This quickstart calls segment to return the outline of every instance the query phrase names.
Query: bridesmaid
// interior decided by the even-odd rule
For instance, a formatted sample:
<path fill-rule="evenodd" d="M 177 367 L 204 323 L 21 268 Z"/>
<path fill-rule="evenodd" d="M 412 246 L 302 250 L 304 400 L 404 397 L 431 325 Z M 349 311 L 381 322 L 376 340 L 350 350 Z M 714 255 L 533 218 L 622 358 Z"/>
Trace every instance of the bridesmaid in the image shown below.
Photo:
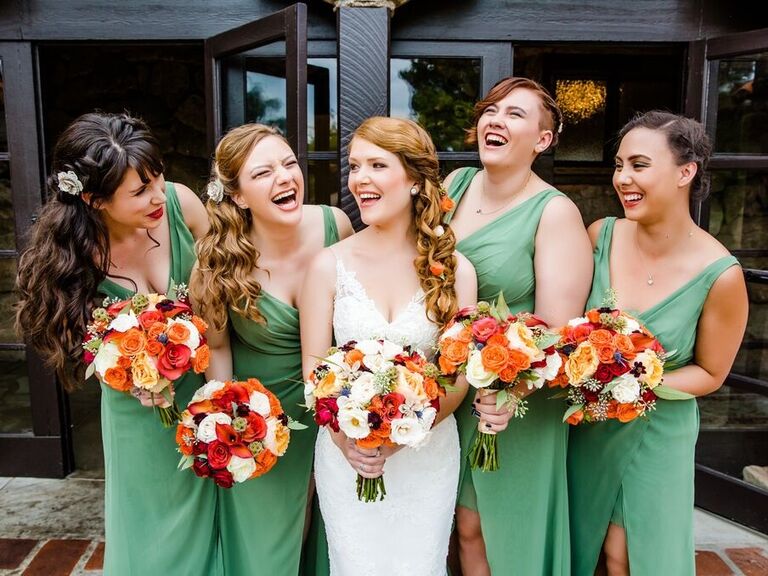
<path fill-rule="evenodd" d="M 607 288 L 616 289 L 619 308 L 634 312 L 668 351 L 675 351 L 667 365 L 663 384 L 699 397 L 719 389 L 731 368 L 746 326 L 748 303 L 743 275 L 736 259 L 711 235 L 697 227 L 689 213 L 689 201 L 704 199 L 709 188 L 705 169 L 712 149 L 707 136 L 699 122 L 666 112 L 652 111 L 631 120 L 620 132 L 620 144 L 615 159 L 614 186 L 624 208 L 626 219 L 607 218 L 590 225 L 589 232 L 594 247 L 595 273 L 588 307 L 600 306 Z M 673 401 L 659 400 L 650 416 L 624 425 L 613 421 L 573 429 L 568 460 L 571 513 L 573 575 L 593 575 L 604 551 L 604 566 L 610 576 L 632 574 L 636 576 L 667 574 L 693 576 L 695 572 L 693 531 L 694 459 L 699 417 L 695 399 Z"/>
<path fill-rule="evenodd" d="M 477 143 L 483 169 L 461 168 L 447 177 L 446 186 L 456 205 L 450 224 L 458 240 L 457 249 L 476 266 L 479 300 L 494 300 L 501 290 L 512 312 L 532 311 L 551 325 L 560 325 L 582 312 L 588 294 L 592 268 L 588 238 L 577 206 L 531 171 L 536 156 L 556 145 L 563 115 L 542 85 L 525 78 L 509 77 L 497 83 L 475 107 L 474 124 L 467 141 Z M 462 475 L 457 512 L 457 526 L 461 566 L 464 575 L 511 574 L 554 576 L 569 573 L 570 560 L 566 469 L 567 427 L 562 422 L 562 407 L 543 391 L 529 397 L 530 412 L 522 419 L 514 419 L 506 409 L 496 411 L 494 394 L 481 399 L 470 393 L 457 411 L 462 447 Z M 479 424 L 472 414 L 473 404 L 481 416 L 481 424 L 489 431 L 501 432 L 498 445 L 500 470 L 493 472 L 472 471 L 466 461 Z M 515 393 L 523 398 L 530 393 L 525 385 L 516 387 Z"/>
<path fill-rule="evenodd" d="M 304 179 L 294 152 L 277 130 L 260 124 L 247 124 L 229 131 L 217 145 L 207 204 L 210 231 L 198 243 L 198 262 L 191 280 L 191 296 L 210 325 L 211 364 L 206 376 L 219 380 L 257 378 L 279 398 L 286 413 L 298 421 L 311 425 L 311 415 L 299 405 L 304 402 L 298 311 L 295 307 L 305 268 L 316 253 L 352 233 L 351 223 L 341 210 L 324 206 L 304 206 Z M 298 574 L 316 428 L 313 424 L 307 430 L 293 431 L 289 449 L 273 470 L 261 477 L 219 492 L 222 555 L 226 574 Z"/>
<path fill-rule="evenodd" d="M 171 281 L 187 282 L 194 260 L 193 241 L 208 229 L 203 205 L 186 186 L 165 181 L 158 143 L 143 121 L 126 115 L 93 113 L 80 116 L 61 135 L 54 148 L 51 175 L 48 179 L 49 198 L 32 230 L 29 246 L 20 259 L 17 284 L 20 295 L 16 327 L 46 358 L 67 390 L 72 391 L 83 379 L 82 342 L 91 309 L 106 296 L 127 299 L 137 292 L 166 292 Z M 106 547 L 103 572 L 111 576 L 144 576 L 148 574 L 220 574 L 217 540 L 215 485 L 177 471 L 178 456 L 173 429 L 164 429 L 152 409 L 141 406 L 137 399 L 102 385 L 101 414 L 106 483 L 105 512 Z M 174 385 L 179 405 L 186 404 L 204 379 L 190 372 Z"/>

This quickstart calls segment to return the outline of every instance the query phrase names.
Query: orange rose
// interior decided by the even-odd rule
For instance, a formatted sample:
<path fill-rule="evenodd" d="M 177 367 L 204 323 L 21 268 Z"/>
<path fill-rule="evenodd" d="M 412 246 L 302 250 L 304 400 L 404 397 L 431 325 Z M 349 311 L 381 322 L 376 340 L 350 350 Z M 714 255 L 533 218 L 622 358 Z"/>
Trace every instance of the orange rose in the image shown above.
<path fill-rule="evenodd" d="M 129 380 L 127 371 L 123 368 L 119 366 L 115 366 L 107 369 L 104 375 L 104 382 L 109 386 L 117 391 L 126 392 L 130 390 L 132 386 L 131 382 Z"/>
<path fill-rule="evenodd" d="M 519 372 L 516 368 L 508 364 L 506 367 L 499 372 L 499 379 L 506 383 L 511 383 L 517 376 Z"/>
<path fill-rule="evenodd" d="M 456 340 L 467 344 L 473 341 L 473 336 L 472 332 L 469 328 L 465 326 L 459 333 L 456 337 Z"/>
<path fill-rule="evenodd" d="M 611 332 L 607 330 L 603 329 L 592 330 L 588 337 L 588 340 L 597 347 L 613 344 L 613 336 Z"/>
<path fill-rule="evenodd" d="M 514 368 L 517 372 L 528 369 L 531 364 L 530 356 L 521 350 L 514 349 L 509 351 L 508 366 Z"/>
<path fill-rule="evenodd" d="M 616 350 L 612 343 L 608 345 L 597 345 L 595 346 L 597 353 L 598 358 L 601 363 L 607 364 L 614 363 L 615 359 L 614 354 Z"/>
<path fill-rule="evenodd" d="M 438 361 L 441 372 L 446 375 L 450 375 L 456 373 L 457 366 L 454 364 L 444 356 L 440 354 Z"/>
<path fill-rule="evenodd" d="M 356 445 L 361 448 L 366 449 L 375 449 L 380 447 L 383 443 L 383 438 L 377 436 L 370 434 L 364 438 L 356 440 Z"/>
<path fill-rule="evenodd" d="M 594 324 L 599 324 L 600 322 L 600 314 L 597 309 L 592 309 L 588 311 L 587 311 L 585 315 L 589 322 L 593 323 Z"/>
<path fill-rule="evenodd" d="M 454 209 L 455 204 L 453 200 L 447 196 L 443 195 L 440 200 L 440 207 L 443 212 L 449 212 Z"/>
<path fill-rule="evenodd" d="M 163 344 L 156 340 L 151 340 L 147 342 L 145 349 L 147 353 L 153 356 L 159 357 L 163 352 L 165 348 Z"/>
<path fill-rule="evenodd" d="M 260 452 L 256 458 L 256 469 L 250 478 L 254 478 L 260 476 L 266 473 L 274 466 L 277 461 L 277 457 L 269 449 L 265 449 Z"/>
<path fill-rule="evenodd" d="M 193 314 L 191 321 L 192 323 L 197 329 L 200 334 L 204 334 L 208 328 L 208 324 L 201 318 Z"/>
<path fill-rule="evenodd" d="M 184 455 L 192 455 L 193 453 L 192 443 L 194 442 L 194 431 L 182 424 L 178 424 L 176 432 L 176 442 L 179 447 L 179 451 Z"/>
<path fill-rule="evenodd" d="M 125 332 L 118 345 L 118 347 L 121 353 L 128 356 L 133 356 L 145 349 L 146 339 L 143 332 L 135 328 L 132 328 Z"/>
<path fill-rule="evenodd" d="M 622 334 L 616 334 L 614 337 L 614 344 L 617 350 L 624 358 L 628 360 L 632 360 L 636 355 L 633 343 L 630 337 L 626 335 Z"/>
<path fill-rule="evenodd" d="M 599 360 L 595 349 L 590 343 L 585 341 L 578 345 L 576 349 L 571 353 L 565 365 L 565 371 L 569 379 L 572 384 L 579 385 L 585 381 L 593 375 L 599 364 Z"/>
<path fill-rule="evenodd" d="M 150 340 L 156 340 L 159 336 L 165 332 L 166 325 L 162 322 L 156 322 L 151 325 L 147 331 L 147 338 Z"/>
<path fill-rule="evenodd" d="M 131 365 L 131 359 L 127 356 L 120 356 L 117 361 L 117 366 L 118 366 L 127 370 Z"/>
<path fill-rule="evenodd" d="M 388 445 L 388 441 L 391 430 L 391 425 L 390 421 L 385 419 L 381 423 L 378 429 L 371 431 L 371 434 L 382 439 L 386 445 Z"/>
<path fill-rule="evenodd" d="M 210 350 L 207 344 L 204 344 L 197 349 L 195 356 L 192 361 L 192 365 L 194 372 L 198 374 L 202 373 L 206 370 L 209 365 L 210 359 Z"/>
<path fill-rule="evenodd" d="M 556 387 L 567 388 L 568 384 L 568 378 L 565 372 L 565 362 L 567 361 L 567 357 L 559 351 L 557 352 L 560 356 L 562 362 L 555 378 L 548 382 L 548 387 L 552 388 Z"/>
<path fill-rule="evenodd" d="M 363 352 L 355 348 L 347 352 L 346 352 L 344 361 L 347 365 L 352 366 L 357 362 L 362 363 L 364 356 Z"/>
<path fill-rule="evenodd" d="M 444 355 L 452 364 L 457 365 L 466 361 L 468 357 L 469 349 L 466 343 L 458 341 L 453 338 L 445 338 L 440 345 L 440 349 L 441 355 Z"/>
<path fill-rule="evenodd" d="M 189 329 L 183 324 L 179 322 L 173 322 L 168 328 L 167 334 L 169 341 L 175 344 L 182 344 L 186 342 L 190 335 Z"/>
<path fill-rule="evenodd" d="M 440 276 L 444 273 L 445 269 L 445 267 L 442 263 L 437 262 L 430 264 L 430 265 L 429 269 L 432 275 L 436 276 Z"/>
<path fill-rule="evenodd" d="M 508 338 L 502 333 L 497 333 L 492 336 L 487 340 L 487 344 L 491 345 L 494 344 L 506 347 L 508 346 L 509 342 Z"/>
<path fill-rule="evenodd" d="M 436 381 L 432 378 L 425 378 L 423 383 L 425 392 L 429 399 L 433 399 L 438 397 L 441 390 Z"/>
<path fill-rule="evenodd" d="M 578 425 L 584 418 L 584 414 L 583 410 L 578 410 L 569 416 L 566 421 L 569 424 L 574 425 Z"/>
<path fill-rule="evenodd" d="M 619 403 L 615 400 L 611 400 L 608 405 L 606 413 L 607 418 L 612 419 L 617 418 L 618 412 Z"/>
<path fill-rule="evenodd" d="M 621 423 L 627 423 L 633 420 L 638 417 L 642 410 L 636 407 L 632 404 L 626 403 L 628 404 L 619 404 L 617 410 L 617 417 Z"/>
<path fill-rule="evenodd" d="M 504 346 L 490 344 L 485 346 L 481 352 L 482 365 L 486 370 L 497 374 L 506 367 L 510 356 L 510 351 Z"/>

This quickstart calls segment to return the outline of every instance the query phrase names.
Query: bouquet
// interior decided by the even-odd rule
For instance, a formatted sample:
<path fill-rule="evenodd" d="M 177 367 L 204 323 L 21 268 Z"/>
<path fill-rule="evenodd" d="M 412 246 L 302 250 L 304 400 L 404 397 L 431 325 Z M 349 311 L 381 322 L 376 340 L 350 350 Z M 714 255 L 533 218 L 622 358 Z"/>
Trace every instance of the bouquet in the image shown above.
<path fill-rule="evenodd" d="M 655 337 L 631 315 L 609 305 L 588 310 L 584 317 L 573 319 L 561 330 L 561 339 L 557 347 L 566 358 L 561 375 L 557 379 L 560 385 L 566 388 L 568 408 L 563 419 L 574 426 L 584 422 L 597 422 L 614 419 L 626 424 L 654 409 L 657 398 L 676 399 L 691 398 L 688 394 L 662 385 L 665 362 L 669 356 Z"/>
<path fill-rule="evenodd" d="M 407 346 L 403 347 L 386 340 L 366 340 L 358 342 L 352 340 L 339 348 L 330 348 L 327 356 L 319 361 L 305 384 L 306 407 L 314 411 L 314 419 L 318 425 L 327 426 L 337 432 L 341 430 L 360 447 L 370 449 L 386 446 L 400 445 L 415 447 L 423 443 L 434 423 L 439 407 L 439 397 L 445 395 L 445 388 L 440 384 L 438 368 L 427 361 L 422 353 Z M 370 502 L 383 499 L 386 494 L 383 478 L 367 479 L 357 474 L 357 494 L 360 501 Z"/>
<path fill-rule="evenodd" d="M 475 306 L 461 309 L 446 327 L 439 340 L 439 366 L 444 375 L 464 374 L 469 384 L 478 390 L 481 395 L 496 393 L 497 408 L 504 406 L 517 417 L 522 418 L 528 410 L 527 401 L 518 396 L 513 390 L 517 384 L 524 383 L 529 390 L 539 389 L 558 373 L 562 360 L 554 347 L 559 337 L 548 330 L 543 322 L 531 314 L 511 315 L 501 293 L 494 304 L 482 301 Z M 470 455 L 470 463 L 473 469 L 488 471 L 498 470 L 497 439 L 495 432 L 488 431 L 481 420 Z"/>
<path fill-rule="evenodd" d="M 173 382 L 191 369 L 196 373 L 202 373 L 208 367 L 210 355 L 204 336 L 207 326 L 203 320 L 193 314 L 188 302 L 185 286 L 172 284 L 168 294 L 137 294 L 126 300 L 111 298 L 104 299 L 103 306 L 93 310 L 83 345 L 86 365 L 86 379 L 96 374 L 100 380 L 113 389 L 138 396 L 147 391 L 153 399 L 156 393 L 164 398 L 164 406 L 156 408 L 164 426 L 169 427 L 179 419 L 179 411 L 174 400 Z"/>
<path fill-rule="evenodd" d="M 284 413 L 279 399 L 256 379 L 251 378 L 244 382 L 236 381 L 223 382 L 212 380 L 196 391 L 187 407 L 181 414 L 181 420 L 177 427 L 176 440 L 181 457 L 179 468 L 183 470 L 191 467 L 196 475 L 203 478 L 211 477 L 218 486 L 226 488 L 267 473 L 286 452 L 290 439 L 290 429 L 302 429 L 307 427 L 292 420 Z"/>

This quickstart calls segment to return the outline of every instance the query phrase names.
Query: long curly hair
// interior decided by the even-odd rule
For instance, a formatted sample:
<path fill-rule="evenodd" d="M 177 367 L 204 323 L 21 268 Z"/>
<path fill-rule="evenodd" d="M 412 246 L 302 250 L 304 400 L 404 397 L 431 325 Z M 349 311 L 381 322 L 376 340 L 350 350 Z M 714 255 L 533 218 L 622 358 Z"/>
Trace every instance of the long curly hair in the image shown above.
<path fill-rule="evenodd" d="M 416 181 L 419 192 L 414 198 L 413 209 L 418 255 L 414 263 L 425 298 L 427 316 L 441 328 L 454 316 L 458 309 L 455 287 L 455 274 L 457 259 L 454 253 L 456 241 L 452 230 L 443 221 L 444 212 L 441 206 L 442 194 L 439 163 L 435 147 L 428 133 L 416 122 L 406 119 L 383 117 L 370 117 L 355 130 L 353 137 L 363 139 L 397 156 L 409 177 Z"/>
<path fill-rule="evenodd" d="M 19 300 L 16 307 L 16 331 L 34 347 L 56 372 L 65 389 L 73 390 L 83 381 L 82 343 L 92 307 L 98 295 L 98 286 L 107 277 L 110 261 L 110 250 L 108 229 L 95 206 L 111 199 L 129 167 L 135 169 L 144 183 L 163 172 L 163 164 L 158 143 L 143 121 L 125 114 L 90 113 L 81 116 L 69 125 L 59 138 L 54 148 L 50 175 L 47 180 L 47 200 L 30 232 L 27 247 L 19 258 L 17 281 Z M 70 194 L 59 187 L 58 174 L 73 171 L 84 188 L 80 194 Z M 87 203 L 83 194 L 91 194 Z"/>
<path fill-rule="evenodd" d="M 221 139 L 216 148 L 209 186 L 221 186 L 223 193 L 220 201 L 209 197 L 205 205 L 210 225 L 208 233 L 199 240 L 196 245 L 198 262 L 190 280 L 190 294 L 201 315 L 219 332 L 227 326 L 229 309 L 245 317 L 261 323 L 265 321 L 256 303 L 261 293 L 261 285 L 253 276 L 253 272 L 257 267 L 259 254 L 249 238 L 254 223 L 250 211 L 239 207 L 231 196 L 239 191 L 238 180 L 240 172 L 255 145 L 265 138 L 271 136 L 280 138 L 287 143 L 277 129 L 265 125 L 252 123 L 233 128 Z"/>

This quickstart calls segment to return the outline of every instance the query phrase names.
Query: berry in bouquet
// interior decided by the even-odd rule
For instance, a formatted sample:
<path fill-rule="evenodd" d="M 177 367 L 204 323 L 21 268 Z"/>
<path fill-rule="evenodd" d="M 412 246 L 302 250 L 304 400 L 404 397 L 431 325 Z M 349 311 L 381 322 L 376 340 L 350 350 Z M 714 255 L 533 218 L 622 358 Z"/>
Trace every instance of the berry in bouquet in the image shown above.
<path fill-rule="evenodd" d="M 397 445 L 417 447 L 425 441 L 435 421 L 439 408 L 439 397 L 446 395 L 439 371 L 420 351 L 385 340 L 363 340 L 349 342 L 340 347 L 331 348 L 325 358 L 320 359 L 305 384 L 306 408 L 313 410 L 315 422 L 336 432 L 342 431 L 347 437 L 355 440 L 358 446 L 368 449 Z M 357 475 L 357 494 L 360 501 L 370 502 L 383 499 L 386 493 L 383 477 L 372 479 Z"/>
<path fill-rule="evenodd" d="M 438 362 L 443 375 L 464 374 L 469 384 L 478 390 L 481 395 L 496 394 L 497 409 L 505 406 L 516 417 L 523 418 L 528 410 L 527 402 L 513 389 L 522 382 L 529 390 L 539 389 L 557 375 L 563 360 L 554 347 L 559 335 L 548 330 L 545 323 L 530 313 L 511 314 L 501 293 L 494 303 L 480 301 L 476 305 L 462 309 L 447 325 L 440 337 Z M 480 420 L 476 437 L 470 453 L 471 468 L 486 471 L 498 471 L 497 434 L 487 429 Z"/>
<path fill-rule="evenodd" d="M 87 379 L 95 374 L 101 382 L 118 391 L 132 394 L 137 398 L 149 394 L 164 426 L 169 427 L 179 419 L 179 411 L 174 399 L 173 383 L 190 370 L 201 374 L 208 366 L 210 355 L 204 335 L 208 325 L 194 314 L 189 304 L 185 284 L 176 285 L 172 282 L 168 294 L 137 294 L 129 299 L 106 298 L 102 307 L 94 308 L 83 345 Z M 156 405 L 155 395 L 161 396 L 160 406 Z"/>

